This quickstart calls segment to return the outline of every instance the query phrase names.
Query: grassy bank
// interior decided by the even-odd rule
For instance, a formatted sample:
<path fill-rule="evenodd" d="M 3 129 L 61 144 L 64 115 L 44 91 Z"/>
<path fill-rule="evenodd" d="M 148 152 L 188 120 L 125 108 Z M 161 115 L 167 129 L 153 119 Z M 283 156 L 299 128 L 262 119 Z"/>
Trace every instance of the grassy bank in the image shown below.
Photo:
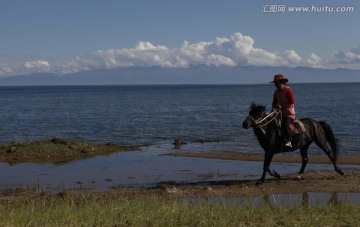
<path fill-rule="evenodd" d="M 83 194 L 70 196 L 65 194 L 30 197 L 0 198 L 0 226 L 107 226 L 360 226 L 360 213 L 360 204 L 347 204 L 305 207 L 306 206 L 290 207 L 272 207 L 264 205 L 259 206 L 251 205 L 227 205 L 219 203 L 211 203 L 193 204 L 181 202 L 174 197 L 154 194 L 140 195 L 121 195 L 109 193 L 105 194 L 94 194 L 85 195 Z"/>
<path fill-rule="evenodd" d="M 94 156 L 111 154 L 116 152 L 125 151 L 131 151 L 140 150 L 140 146 L 124 146 L 110 143 L 106 144 L 92 144 L 68 139 L 58 138 L 54 138 L 49 140 L 43 140 L 24 142 L 14 142 L 0 145 L 0 162 L 5 162 L 10 164 L 14 164 L 26 162 L 41 163 L 62 163 L 80 159 L 95 157 Z"/>

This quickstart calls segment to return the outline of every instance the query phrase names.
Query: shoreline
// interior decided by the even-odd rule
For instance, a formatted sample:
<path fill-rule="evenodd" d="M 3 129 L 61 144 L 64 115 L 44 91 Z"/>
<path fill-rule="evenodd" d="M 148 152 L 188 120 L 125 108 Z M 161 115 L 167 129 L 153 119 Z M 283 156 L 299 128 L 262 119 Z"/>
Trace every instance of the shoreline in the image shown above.
<path fill-rule="evenodd" d="M 259 162 L 263 162 L 264 158 L 264 155 L 256 154 L 236 153 L 238 154 L 220 153 L 198 152 L 171 152 L 173 153 L 168 153 L 160 155 L 161 156 L 187 157 L 217 159 L 230 160 L 253 161 Z M 346 155 L 338 157 L 337 164 L 342 165 L 360 165 L 360 156 L 354 155 Z M 291 163 L 302 163 L 301 156 L 295 156 L 275 155 L 272 162 Z M 309 160 L 308 164 L 332 164 L 330 160 L 327 156 L 323 155 L 309 155 Z"/>

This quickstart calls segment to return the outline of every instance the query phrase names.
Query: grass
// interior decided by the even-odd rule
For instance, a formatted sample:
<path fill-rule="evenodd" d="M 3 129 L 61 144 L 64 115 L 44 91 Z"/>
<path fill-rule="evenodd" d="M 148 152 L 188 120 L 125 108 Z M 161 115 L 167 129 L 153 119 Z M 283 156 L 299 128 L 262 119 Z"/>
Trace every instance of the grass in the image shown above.
<path fill-rule="evenodd" d="M 107 144 L 91 144 L 68 139 L 56 138 L 48 140 L 42 140 L 26 142 L 15 142 L 0 145 L 0 162 L 6 162 L 12 164 L 27 162 L 40 163 L 62 163 L 74 160 L 93 157 L 99 155 L 106 155 L 121 151 L 132 151 L 139 150 L 140 146 L 123 146 L 109 143 Z"/>
<path fill-rule="evenodd" d="M 220 203 L 204 203 L 194 204 L 181 202 L 175 198 L 167 195 L 153 194 L 137 195 L 122 195 L 114 193 L 100 194 L 95 193 L 71 195 L 65 194 L 29 197 L 1 198 L 0 203 L 0 226 L 118 226 L 360 226 L 360 204 L 346 204 L 319 206 L 273 207 L 262 205 L 255 206 L 251 203 L 243 205 L 228 205 Z"/>

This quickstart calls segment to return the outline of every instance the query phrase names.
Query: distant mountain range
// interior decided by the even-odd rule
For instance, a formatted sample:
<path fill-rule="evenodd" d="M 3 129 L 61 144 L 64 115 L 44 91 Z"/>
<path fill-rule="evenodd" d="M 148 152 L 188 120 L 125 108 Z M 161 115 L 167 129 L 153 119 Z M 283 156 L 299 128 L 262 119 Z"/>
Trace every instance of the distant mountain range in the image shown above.
<path fill-rule="evenodd" d="M 22 75 L 3 78 L 0 78 L 0 86 L 19 86 L 42 85 L 113 85 L 168 84 L 250 84 L 267 83 L 272 80 L 274 75 L 280 73 L 288 77 L 291 83 L 306 83 L 329 82 L 360 82 L 360 70 L 340 69 L 324 69 L 304 67 L 216 67 L 201 65 L 203 66 L 194 66 L 187 68 L 138 67 L 110 69 L 100 69 L 87 71 L 64 75 L 50 74 L 36 74 Z"/>

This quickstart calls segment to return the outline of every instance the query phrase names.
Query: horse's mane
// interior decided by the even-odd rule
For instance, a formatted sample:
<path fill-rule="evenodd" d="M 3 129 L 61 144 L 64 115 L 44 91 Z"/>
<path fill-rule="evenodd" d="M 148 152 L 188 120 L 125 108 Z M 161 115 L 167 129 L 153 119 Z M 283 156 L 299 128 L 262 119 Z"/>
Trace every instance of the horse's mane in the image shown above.
<path fill-rule="evenodd" d="M 256 111 L 256 113 L 260 113 L 261 111 L 265 111 L 266 109 L 266 105 L 259 105 L 254 102 L 252 102 L 250 106 L 249 111 Z"/>

